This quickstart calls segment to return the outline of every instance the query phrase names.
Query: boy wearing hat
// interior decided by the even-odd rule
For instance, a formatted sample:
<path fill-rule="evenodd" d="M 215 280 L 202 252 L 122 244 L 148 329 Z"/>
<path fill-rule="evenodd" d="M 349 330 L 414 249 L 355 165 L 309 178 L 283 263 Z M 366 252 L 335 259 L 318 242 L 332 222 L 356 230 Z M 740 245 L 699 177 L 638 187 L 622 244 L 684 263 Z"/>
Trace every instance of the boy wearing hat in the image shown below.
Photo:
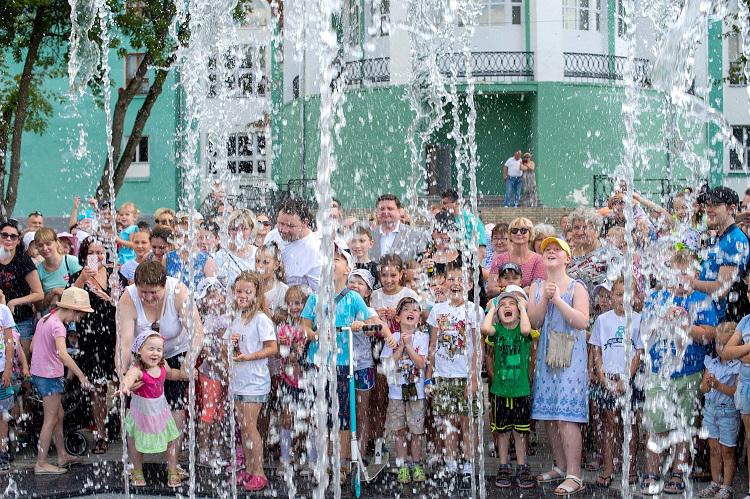
<path fill-rule="evenodd" d="M 526 308 L 527 298 L 525 292 L 517 286 L 510 286 L 490 303 L 488 312 L 482 323 L 481 333 L 492 338 L 494 343 L 493 379 L 490 389 L 494 401 L 492 409 L 492 435 L 498 435 L 498 456 L 500 464 L 495 484 L 502 489 L 512 486 L 512 469 L 509 459 L 510 432 L 512 432 L 517 456 L 516 481 L 519 488 L 531 488 L 536 485 L 526 461 L 527 437 L 530 431 L 531 411 L 529 372 L 529 364 L 531 345 L 531 327 Z"/>

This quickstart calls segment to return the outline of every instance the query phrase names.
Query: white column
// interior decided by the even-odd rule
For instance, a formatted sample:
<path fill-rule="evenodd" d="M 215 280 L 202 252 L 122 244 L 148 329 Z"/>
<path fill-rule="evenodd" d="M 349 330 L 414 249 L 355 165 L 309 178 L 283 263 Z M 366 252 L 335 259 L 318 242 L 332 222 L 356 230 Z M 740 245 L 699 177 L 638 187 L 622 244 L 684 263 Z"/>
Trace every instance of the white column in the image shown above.
<path fill-rule="evenodd" d="M 534 53 L 534 77 L 536 81 L 563 81 L 564 61 L 563 57 L 564 45 L 564 35 L 562 19 L 562 0 L 529 0 L 531 9 L 532 41 L 532 49 Z"/>
<path fill-rule="evenodd" d="M 407 26 L 408 5 L 407 1 L 390 2 L 390 33 L 389 38 L 390 74 L 390 83 L 394 85 L 407 83 L 410 79 L 411 75 L 410 46 L 409 36 L 404 27 Z"/>

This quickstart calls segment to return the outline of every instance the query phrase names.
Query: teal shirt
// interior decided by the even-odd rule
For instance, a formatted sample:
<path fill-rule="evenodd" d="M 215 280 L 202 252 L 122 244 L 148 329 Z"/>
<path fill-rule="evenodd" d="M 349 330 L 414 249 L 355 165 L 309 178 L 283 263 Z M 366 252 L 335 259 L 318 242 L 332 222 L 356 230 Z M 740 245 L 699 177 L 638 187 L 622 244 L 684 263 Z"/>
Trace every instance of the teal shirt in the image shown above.
<path fill-rule="evenodd" d="M 72 284 L 71 279 L 72 275 L 82 270 L 82 267 L 76 257 L 69 255 L 64 255 L 57 270 L 49 273 L 44 266 L 44 262 L 37 263 L 36 267 L 42 286 L 43 291 L 45 294 L 56 288 L 67 288 Z"/>
<path fill-rule="evenodd" d="M 480 218 L 464 208 L 461 216 L 456 216 L 456 222 L 460 224 L 463 218 L 463 224 L 465 228 L 467 244 L 471 242 L 473 236 L 473 232 L 476 231 L 478 238 L 478 246 L 487 246 L 487 241 L 485 228 Z"/>

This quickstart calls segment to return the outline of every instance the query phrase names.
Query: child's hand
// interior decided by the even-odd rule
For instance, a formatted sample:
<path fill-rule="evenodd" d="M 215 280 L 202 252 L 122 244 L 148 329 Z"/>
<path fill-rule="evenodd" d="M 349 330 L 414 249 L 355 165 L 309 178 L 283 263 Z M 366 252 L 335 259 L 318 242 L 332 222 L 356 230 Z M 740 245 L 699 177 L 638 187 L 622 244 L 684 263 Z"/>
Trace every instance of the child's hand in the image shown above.
<path fill-rule="evenodd" d="M 236 346 L 239 342 L 241 335 L 238 333 L 231 333 L 230 338 L 232 344 Z"/>
<path fill-rule="evenodd" d="M 364 326 L 364 322 L 362 321 L 356 321 L 356 320 L 351 323 L 350 327 L 352 331 L 361 331 L 363 326 Z"/>
<path fill-rule="evenodd" d="M 401 343 L 404 345 L 411 345 L 413 338 L 413 334 L 410 332 L 408 332 L 403 331 L 402 330 L 400 340 L 401 338 Z"/>
<path fill-rule="evenodd" d="M 1 289 L 0 292 L 0 303 L 2 304 L 6 304 L 6 299 L 4 294 Z"/>
<path fill-rule="evenodd" d="M 384 337 L 384 341 L 386 345 L 393 349 L 397 348 L 398 344 L 398 343 L 395 339 L 395 337 L 391 334 L 387 335 L 389 336 Z"/>
<path fill-rule="evenodd" d="M 85 391 L 89 391 L 89 392 L 94 390 L 94 386 L 93 385 L 84 374 L 83 376 L 79 377 L 80 385 L 81 383 L 81 388 Z"/>
<path fill-rule="evenodd" d="M 556 283 L 552 282 L 548 282 L 545 286 L 544 290 L 544 294 L 547 299 L 551 301 L 555 301 L 559 296 L 559 288 Z"/>
<path fill-rule="evenodd" d="M 124 387 L 117 390 L 113 393 L 113 398 L 116 398 L 122 395 L 123 396 L 130 396 L 131 392 L 130 390 Z"/>
<path fill-rule="evenodd" d="M 22 374 L 24 378 L 31 378 L 31 374 L 29 369 L 30 368 L 26 367 L 22 369 Z"/>
<path fill-rule="evenodd" d="M 520 294 L 516 294 L 517 302 L 519 310 L 525 310 L 527 306 L 527 302 Z"/>

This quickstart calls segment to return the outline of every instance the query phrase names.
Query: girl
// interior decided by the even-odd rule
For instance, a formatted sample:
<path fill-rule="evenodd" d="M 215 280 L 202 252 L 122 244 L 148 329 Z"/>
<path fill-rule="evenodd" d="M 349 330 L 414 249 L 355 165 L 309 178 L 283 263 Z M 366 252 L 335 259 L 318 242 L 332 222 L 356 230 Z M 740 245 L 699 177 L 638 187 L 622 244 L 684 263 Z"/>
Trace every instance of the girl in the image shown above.
<path fill-rule="evenodd" d="M 131 235 L 131 240 L 134 246 L 135 258 L 127 262 L 118 269 L 123 278 L 127 281 L 127 285 L 133 284 L 135 270 L 138 265 L 149 258 L 151 250 L 151 242 L 150 244 L 151 232 L 147 228 L 146 230 L 141 230 Z"/>
<path fill-rule="evenodd" d="M 275 323 L 283 322 L 284 316 L 280 313 L 284 308 L 284 301 L 288 286 L 284 283 L 285 279 L 285 275 L 281 257 L 281 252 L 276 242 L 273 241 L 258 248 L 255 255 L 255 269 L 262 281 L 262 287 L 268 308 Z"/>
<path fill-rule="evenodd" d="M 230 318 L 227 312 L 223 285 L 215 278 L 207 278 L 198 292 L 199 310 L 204 323 L 205 338 L 204 342 L 203 361 L 199 369 L 199 377 L 201 408 L 199 422 L 199 442 L 198 465 L 208 465 L 211 457 L 216 461 L 220 458 L 227 446 L 222 444 L 222 427 L 220 423 L 225 421 L 224 408 L 226 397 L 226 387 L 227 369 L 221 353 L 221 341 L 230 323 Z"/>
<path fill-rule="evenodd" d="M 419 296 L 412 290 L 403 286 L 402 283 L 404 275 L 404 265 L 401 258 L 395 254 L 387 254 L 382 257 L 379 264 L 379 277 L 382 287 L 372 292 L 372 296 L 370 302 L 371 307 L 375 309 L 381 320 L 388 321 L 395 321 L 395 307 L 402 298 L 409 297 L 419 301 Z"/>
<path fill-rule="evenodd" d="M 64 391 L 64 367 L 68 368 L 79 380 L 83 389 L 89 390 L 93 387 L 87 378 L 67 352 L 66 339 L 67 324 L 80 321 L 84 314 L 92 312 L 87 293 L 79 288 L 72 287 L 66 289 L 54 309 L 40 320 L 35 331 L 31 347 L 33 354 L 31 365 L 32 383 L 43 401 L 44 421 L 39 437 L 38 454 L 34 470 L 35 475 L 52 475 L 63 474 L 67 472 L 66 466 L 80 462 L 80 458 L 72 456 L 65 450 L 63 434 L 63 419 L 64 413 L 60 397 Z M 48 452 L 52 440 L 57 450 L 58 466 L 48 463 Z"/>
<path fill-rule="evenodd" d="M 143 473 L 143 454 L 155 454 L 167 451 L 168 485 L 171 489 L 179 487 L 183 478 L 177 467 L 177 441 L 179 433 L 164 394 L 164 379 L 187 380 L 187 375 L 182 371 L 170 368 L 164 360 L 164 340 L 160 334 L 154 331 L 146 331 L 136 336 L 131 350 L 135 355 L 135 361 L 124 377 L 120 393 L 126 396 L 131 396 L 130 407 L 125 422 L 127 436 L 128 450 L 133 468 L 131 476 L 131 484 L 136 487 L 144 487 L 146 483 Z M 132 389 L 137 382 L 140 386 Z"/>
<path fill-rule="evenodd" d="M 582 445 L 580 425 L 588 423 L 588 382 L 586 336 L 584 329 L 589 326 L 589 295 L 584 285 L 568 276 L 566 269 L 571 260 L 571 250 L 566 242 L 554 237 L 548 237 L 541 245 L 547 277 L 546 281 L 536 281 L 531 286 L 528 313 L 532 328 L 541 329 L 540 343 L 536 360 L 536 380 L 533 387 L 532 419 L 544 421 L 555 464 L 550 471 L 537 476 L 537 482 L 542 483 L 564 480 L 554 491 L 555 495 L 571 495 L 585 490 L 581 470 L 581 455 Z M 566 356 L 564 346 L 572 342 L 571 349 Z"/>
<path fill-rule="evenodd" d="M 121 265 L 135 258 L 134 245 L 131 239 L 132 234 L 138 231 L 137 222 L 140 212 L 133 202 L 127 202 L 122 204 L 117 213 L 116 219 L 118 234 L 115 239 L 118 249 L 118 260 Z"/>
<path fill-rule="evenodd" d="M 228 222 L 228 233 L 229 239 L 228 248 L 219 250 L 215 255 L 215 263 L 219 278 L 228 283 L 234 282 L 239 274 L 244 271 L 255 271 L 255 256 L 256 248 L 253 243 L 254 239 L 253 235 L 256 225 L 253 213 L 246 209 L 241 209 L 232 213 Z"/>
<path fill-rule="evenodd" d="M 237 477 L 238 485 L 244 486 L 247 491 L 256 492 L 266 488 L 268 483 L 263 466 L 263 441 L 257 427 L 259 413 L 264 403 L 268 401 L 271 383 L 267 362 L 268 358 L 277 354 L 276 336 L 273 323 L 266 313 L 266 306 L 260 277 L 255 272 L 241 271 L 237 277 L 232 287 L 235 306 L 235 311 L 238 315 L 225 335 L 225 340 L 231 340 L 233 363 L 230 379 L 230 389 L 235 400 L 235 406 L 241 431 L 246 467 Z"/>
<path fill-rule="evenodd" d="M 42 227 L 34 234 L 34 240 L 40 255 L 43 259 L 36 267 L 45 297 L 41 302 L 36 304 L 38 308 L 46 312 L 60 297 L 64 289 L 72 284 L 71 275 L 80 271 L 82 267 L 77 258 L 61 251 L 60 242 L 55 231 L 47 227 Z"/>

